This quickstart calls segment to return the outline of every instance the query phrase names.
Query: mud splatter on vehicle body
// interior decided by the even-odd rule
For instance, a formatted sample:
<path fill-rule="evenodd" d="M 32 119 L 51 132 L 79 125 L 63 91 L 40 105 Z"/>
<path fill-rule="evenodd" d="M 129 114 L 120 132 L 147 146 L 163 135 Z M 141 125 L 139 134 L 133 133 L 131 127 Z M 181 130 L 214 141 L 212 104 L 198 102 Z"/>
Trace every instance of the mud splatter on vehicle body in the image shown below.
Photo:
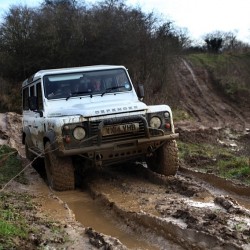
<path fill-rule="evenodd" d="M 143 86 L 139 85 L 139 90 L 137 94 L 125 67 L 121 66 L 89 66 L 84 67 L 48 70 L 41 70 L 23 82 L 23 136 L 22 140 L 26 148 L 26 156 L 31 160 L 38 156 L 45 157 L 45 164 L 48 180 L 51 187 L 57 190 L 64 190 L 75 189 L 75 174 L 83 172 L 85 168 L 96 166 L 106 166 L 141 159 L 147 162 L 149 168 L 156 172 L 166 175 L 175 175 L 178 168 L 177 144 L 175 140 L 179 136 L 175 132 L 171 109 L 166 105 L 159 105 L 149 106 L 142 102 L 144 94 Z M 99 81 L 98 89 L 93 89 L 93 82 Z M 81 158 L 81 164 L 75 165 L 75 158 Z"/>

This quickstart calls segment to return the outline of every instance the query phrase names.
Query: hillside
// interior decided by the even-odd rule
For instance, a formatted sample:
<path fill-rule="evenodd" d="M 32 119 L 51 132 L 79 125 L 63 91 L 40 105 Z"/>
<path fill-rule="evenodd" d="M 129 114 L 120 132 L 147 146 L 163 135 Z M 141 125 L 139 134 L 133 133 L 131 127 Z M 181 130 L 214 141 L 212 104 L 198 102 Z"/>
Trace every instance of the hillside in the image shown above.
<path fill-rule="evenodd" d="M 169 97 L 169 101 L 175 109 L 185 111 L 187 115 L 194 123 L 203 125 L 207 127 L 227 127 L 239 130 L 244 130 L 250 126 L 250 56 L 213 55 L 199 54 L 194 54 L 179 59 L 174 69 L 170 88 L 173 90 L 173 95 Z"/>

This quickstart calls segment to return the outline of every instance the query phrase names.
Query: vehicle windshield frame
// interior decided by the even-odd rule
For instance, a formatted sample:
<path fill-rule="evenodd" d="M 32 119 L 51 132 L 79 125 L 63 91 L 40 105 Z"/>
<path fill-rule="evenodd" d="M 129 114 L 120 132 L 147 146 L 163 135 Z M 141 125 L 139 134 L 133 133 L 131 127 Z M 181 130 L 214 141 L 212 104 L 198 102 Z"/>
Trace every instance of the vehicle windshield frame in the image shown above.
<path fill-rule="evenodd" d="M 125 69 L 121 68 L 114 68 L 116 69 L 94 70 L 90 71 L 72 72 L 66 72 L 51 74 L 47 74 L 43 76 L 44 95 L 48 100 L 61 99 L 78 98 L 83 96 L 92 97 L 95 95 L 99 95 L 103 96 L 103 93 L 111 94 L 115 93 L 122 92 L 132 91 L 132 85 L 130 81 L 129 77 Z"/>

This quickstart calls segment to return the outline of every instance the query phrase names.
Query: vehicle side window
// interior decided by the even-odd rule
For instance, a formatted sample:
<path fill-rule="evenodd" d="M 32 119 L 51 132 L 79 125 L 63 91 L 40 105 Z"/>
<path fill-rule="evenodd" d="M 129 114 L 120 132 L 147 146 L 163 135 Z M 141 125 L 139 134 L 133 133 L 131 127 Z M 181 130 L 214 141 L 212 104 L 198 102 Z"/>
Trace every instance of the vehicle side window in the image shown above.
<path fill-rule="evenodd" d="M 34 85 L 30 87 L 30 96 L 35 96 L 35 89 Z"/>
<path fill-rule="evenodd" d="M 27 87 L 23 89 L 23 110 L 29 110 L 28 100 L 29 94 L 29 88 Z"/>
<path fill-rule="evenodd" d="M 36 93 L 38 101 L 38 110 L 43 110 L 43 102 L 42 93 L 41 86 L 41 82 L 39 82 L 36 86 Z"/>

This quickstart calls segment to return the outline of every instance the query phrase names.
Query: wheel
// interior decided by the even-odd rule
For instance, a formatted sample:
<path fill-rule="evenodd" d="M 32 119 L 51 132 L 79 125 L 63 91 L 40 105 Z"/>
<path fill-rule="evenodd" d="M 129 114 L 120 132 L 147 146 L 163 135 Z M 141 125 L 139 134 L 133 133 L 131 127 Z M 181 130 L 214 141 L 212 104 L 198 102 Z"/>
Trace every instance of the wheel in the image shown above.
<path fill-rule="evenodd" d="M 58 157 L 53 150 L 50 142 L 46 142 L 45 147 L 45 167 L 48 181 L 51 188 L 58 191 L 73 190 L 75 187 L 74 170 L 72 161 L 70 157 Z"/>
<path fill-rule="evenodd" d="M 155 151 L 153 156 L 146 159 L 147 164 L 149 168 L 150 169 L 155 172 L 168 176 L 176 174 L 179 166 L 178 151 L 177 145 L 175 140 L 170 140 L 172 141 L 167 141 L 164 145 L 157 150 Z"/>
<path fill-rule="evenodd" d="M 29 147 L 27 142 L 27 138 L 25 136 L 25 150 L 26 158 L 31 161 L 33 161 L 35 159 L 36 155 L 29 151 Z"/>

